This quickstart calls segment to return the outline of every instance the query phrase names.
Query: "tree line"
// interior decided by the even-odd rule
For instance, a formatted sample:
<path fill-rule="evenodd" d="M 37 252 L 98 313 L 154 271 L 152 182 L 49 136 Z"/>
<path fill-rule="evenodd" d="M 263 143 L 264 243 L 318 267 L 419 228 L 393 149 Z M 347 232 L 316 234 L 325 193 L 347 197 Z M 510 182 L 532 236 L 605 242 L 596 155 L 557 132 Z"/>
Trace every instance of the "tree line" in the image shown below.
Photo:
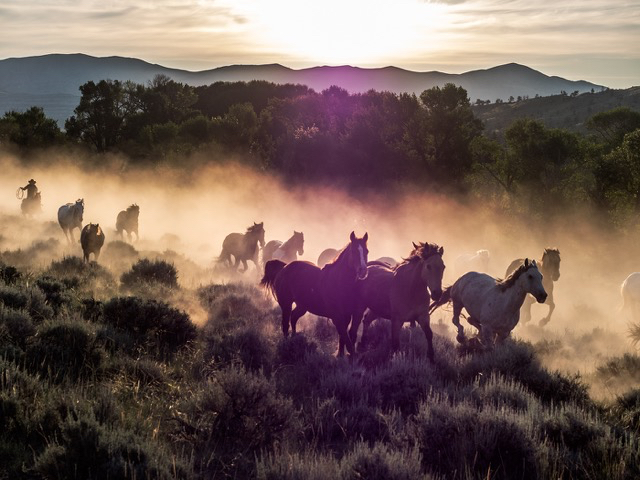
<path fill-rule="evenodd" d="M 146 85 L 111 80 L 91 81 L 80 86 L 81 101 L 65 124 L 64 132 L 36 106 L 24 112 L 6 112 L 0 120 L 0 143 L 25 151 L 61 145 L 102 153 L 117 152 L 126 156 L 131 164 L 179 163 L 192 153 L 211 153 L 211 162 L 233 155 L 259 170 L 270 172 L 295 183 L 327 183 L 351 189 L 391 189 L 409 186 L 485 199 L 503 208 L 544 216 L 569 208 L 587 207 L 601 213 L 606 222 L 621 227 L 636 225 L 640 207 L 640 112 L 622 107 L 596 114 L 588 121 L 588 136 L 548 127 L 538 120 L 516 119 L 499 139 L 484 134 L 482 122 L 475 116 L 466 90 L 451 83 L 426 90 L 419 95 L 372 91 L 354 94 L 335 86 L 318 93 L 302 85 L 278 85 L 263 81 L 241 82 L 221 82 L 195 88 L 159 75 Z"/>

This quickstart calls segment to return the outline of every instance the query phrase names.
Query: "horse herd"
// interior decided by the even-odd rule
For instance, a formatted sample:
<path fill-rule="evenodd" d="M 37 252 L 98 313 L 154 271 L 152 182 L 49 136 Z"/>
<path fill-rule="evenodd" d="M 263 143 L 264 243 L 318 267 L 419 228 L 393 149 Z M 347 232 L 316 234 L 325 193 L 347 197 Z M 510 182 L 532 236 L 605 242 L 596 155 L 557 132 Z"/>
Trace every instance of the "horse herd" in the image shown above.
<path fill-rule="evenodd" d="M 96 224 L 91 223 L 87 224 L 83 227 L 84 199 L 79 199 L 74 203 L 68 203 L 60 207 L 57 212 L 58 222 L 63 231 L 67 240 L 71 244 L 75 244 L 73 231 L 77 228 L 81 231 L 80 241 L 83 251 L 84 259 L 87 263 L 92 252 L 97 262 L 102 246 L 104 245 L 105 239 L 104 231 L 97 222 Z M 132 233 L 136 234 L 136 241 L 138 238 L 138 225 L 139 209 L 138 205 L 134 204 L 126 209 L 118 213 L 116 221 L 116 233 L 123 239 L 123 231 L 126 231 L 129 241 L 132 242 Z"/>
<path fill-rule="evenodd" d="M 242 263 L 246 272 L 249 260 L 264 272 L 260 284 L 272 293 L 282 311 L 282 332 L 285 337 L 296 332 L 297 321 L 307 312 L 331 319 L 339 335 L 339 355 L 343 355 L 345 347 L 350 355 L 367 347 L 370 323 L 378 317 L 391 320 L 391 348 L 398 349 L 401 327 L 408 322 L 419 324 L 426 337 L 428 358 L 433 362 L 434 355 L 430 317 L 434 310 L 448 303 L 453 305 L 453 323 L 457 328 L 457 341 L 464 344 L 468 342 L 459 318 L 463 308 L 468 312 L 467 322 L 478 330 L 477 340 L 484 348 L 507 338 L 520 319 L 520 311 L 524 304 L 523 320 L 530 320 L 530 307 L 535 301 L 548 304 L 550 308 L 541 325 L 548 323 L 554 308 L 552 283 L 560 278 L 560 252 L 554 248 L 546 248 L 541 260 L 517 259 L 508 267 L 504 281 L 476 271 L 466 271 L 450 286 L 443 290 L 442 281 L 445 268 L 442 246 L 426 242 L 417 243 L 400 263 L 389 257 L 368 261 L 367 234 L 359 238 L 351 231 L 348 244 L 341 250 L 328 249 L 321 253 L 317 264 L 296 259 L 303 254 L 304 235 L 296 231 L 287 242 L 273 241 L 266 243 L 263 223 L 253 223 L 244 234 L 232 233 L 225 238 L 219 260 L 235 269 Z M 488 251 L 478 251 L 479 257 L 488 258 Z M 362 322 L 362 335 L 359 344 L 356 339 Z M 262 249 L 262 263 L 258 258 Z"/>

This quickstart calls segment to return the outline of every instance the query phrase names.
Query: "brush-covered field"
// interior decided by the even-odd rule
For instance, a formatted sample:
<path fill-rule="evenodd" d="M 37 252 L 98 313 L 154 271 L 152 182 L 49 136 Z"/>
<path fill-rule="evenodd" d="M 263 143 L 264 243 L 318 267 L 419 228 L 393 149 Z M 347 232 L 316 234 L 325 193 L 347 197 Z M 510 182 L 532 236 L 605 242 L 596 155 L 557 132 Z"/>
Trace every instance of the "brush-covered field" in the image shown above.
<path fill-rule="evenodd" d="M 257 272 L 231 276 L 171 251 L 144 251 L 121 241 L 107 242 L 98 263 L 83 264 L 79 246 L 65 246 L 56 224 L 40 224 L 39 241 L 6 250 L 0 242 L 0 479 L 169 479 L 180 478 L 289 479 L 631 479 L 640 477 L 640 389 L 640 358 L 632 353 L 602 360 L 586 379 L 562 367 L 563 354 L 574 358 L 590 348 L 589 338 L 567 335 L 548 337 L 532 328 L 527 342 L 518 335 L 491 351 L 469 352 L 460 349 L 447 322 L 433 321 L 436 365 L 428 363 L 423 331 L 404 327 L 399 353 L 389 351 L 389 326 L 384 320 L 373 323 L 371 349 L 352 359 L 336 357 L 337 333 L 327 320 L 307 316 L 301 321 L 302 333 L 282 339 L 279 307 L 257 285 Z M 27 227 L 25 219 L 5 215 L 1 223 L 16 233 Z M 592 394 L 598 384 L 616 393 L 606 396 Z"/>

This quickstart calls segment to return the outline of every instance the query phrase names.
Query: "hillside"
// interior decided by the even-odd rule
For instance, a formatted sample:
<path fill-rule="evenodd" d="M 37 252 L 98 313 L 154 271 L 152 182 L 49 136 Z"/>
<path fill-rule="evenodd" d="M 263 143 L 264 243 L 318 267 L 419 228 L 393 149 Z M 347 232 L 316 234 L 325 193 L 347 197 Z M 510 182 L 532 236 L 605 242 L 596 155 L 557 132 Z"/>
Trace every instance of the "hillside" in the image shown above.
<path fill-rule="evenodd" d="M 640 87 L 634 87 L 624 90 L 609 90 L 593 93 L 584 93 L 576 96 L 558 95 L 534 98 L 511 103 L 494 103 L 486 105 L 473 105 L 474 114 L 485 123 L 485 133 L 498 136 L 510 125 L 516 120 L 522 118 L 528 118 L 539 120 L 551 128 L 562 128 L 581 133 L 587 133 L 586 124 L 587 120 L 597 113 L 624 106 L 640 112 Z"/>
<path fill-rule="evenodd" d="M 545 96 L 558 94 L 563 90 L 569 92 L 589 92 L 593 89 L 599 91 L 606 87 L 583 81 L 573 81 L 546 75 L 531 68 L 513 63 L 459 74 L 449 74 L 435 71 L 429 72 L 415 72 L 393 67 L 367 69 L 348 66 L 329 67 L 324 66 L 295 70 L 277 64 L 263 65 L 233 65 L 197 72 L 169 68 L 134 58 L 112 57 L 99 58 L 81 54 L 53 54 L 41 56 L 0 60 L 0 113 L 11 109 L 24 110 L 37 103 L 45 108 L 45 112 L 61 124 L 71 115 L 79 100 L 79 86 L 91 80 L 112 79 L 145 84 L 157 74 L 167 75 L 176 81 L 196 86 L 211 84 L 218 81 L 247 81 L 256 79 L 279 83 L 305 84 L 317 91 L 321 91 L 333 85 L 339 85 L 352 93 L 365 92 L 371 89 L 382 91 L 420 93 L 424 90 L 450 82 L 465 87 L 473 103 L 477 99 L 494 101 L 498 98 L 507 99 L 511 96 Z"/>

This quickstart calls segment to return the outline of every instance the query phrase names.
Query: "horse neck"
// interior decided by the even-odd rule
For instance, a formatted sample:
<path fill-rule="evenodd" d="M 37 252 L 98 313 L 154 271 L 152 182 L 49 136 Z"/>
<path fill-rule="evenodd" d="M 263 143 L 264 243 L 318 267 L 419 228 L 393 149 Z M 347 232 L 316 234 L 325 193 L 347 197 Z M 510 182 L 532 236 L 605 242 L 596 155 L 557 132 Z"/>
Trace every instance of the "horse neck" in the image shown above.
<path fill-rule="evenodd" d="M 296 250 L 296 247 L 293 245 L 294 237 L 291 237 L 280 246 L 279 248 L 288 254 L 289 254 Z"/>
<path fill-rule="evenodd" d="M 505 306 L 506 309 L 515 310 L 519 310 L 523 303 L 525 299 L 528 292 L 526 290 L 519 280 L 505 290 L 500 290 L 501 294 L 505 300 L 506 305 Z"/>
<path fill-rule="evenodd" d="M 349 278 L 353 277 L 352 278 L 355 283 L 356 278 L 356 269 L 349 265 L 349 258 L 348 260 L 349 253 L 348 251 L 350 247 L 347 247 L 339 254 L 336 260 L 332 263 L 326 265 L 324 270 L 328 273 L 334 275 L 339 275 L 348 276 Z"/>
<path fill-rule="evenodd" d="M 422 276 L 422 266 L 423 260 L 419 260 L 417 261 L 412 261 L 399 265 L 396 270 L 400 275 L 409 279 L 409 285 L 413 288 L 422 291 L 428 292 L 427 288 L 427 284 Z"/>

